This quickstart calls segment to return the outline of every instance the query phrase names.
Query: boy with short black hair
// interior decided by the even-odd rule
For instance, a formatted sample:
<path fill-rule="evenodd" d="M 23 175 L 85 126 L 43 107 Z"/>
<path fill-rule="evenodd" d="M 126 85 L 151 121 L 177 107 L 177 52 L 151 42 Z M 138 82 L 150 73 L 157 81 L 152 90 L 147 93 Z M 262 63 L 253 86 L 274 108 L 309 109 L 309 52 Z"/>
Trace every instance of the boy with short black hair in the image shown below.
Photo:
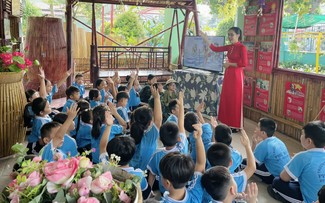
<path fill-rule="evenodd" d="M 203 189 L 201 184 L 201 180 L 202 174 L 205 169 L 206 159 L 204 147 L 202 140 L 202 125 L 199 123 L 192 126 L 196 129 L 193 134 L 194 138 L 196 141 L 196 165 L 190 157 L 185 155 L 178 152 L 173 152 L 169 153 L 162 158 L 159 164 L 159 168 L 161 173 L 161 177 L 162 183 L 166 191 L 163 196 L 163 203 L 171 203 L 176 202 L 183 203 L 189 203 L 193 202 L 197 203 L 202 201 Z"/>
<path fill-rule="evenodd" d="M 178 100 L 174 99 L 170 101 L 168 105 L 168 109 L 170 110 L 170 114 L 166 121 L 166 122 L 168 121 L 178 123 L 178 122 L 179 106 L 177 101 Z"/>
<path fill-rule="evenodd" d="M 80 98 L 83 98 L 84 96 L 85 91 L 85 87 L 83 79 L 84 79 L 83 74 L 79 73 L 75 75 L 75 79 L 72 85 L 78 88 L 80 92 Z"/>
<path fill-rule="evenodd" d="M 232 203 L 238 197 L 237 188 L 236 181 L 235 183 L 233 176 L 229 172 L 228 168 L 223 166 L 215 166 L 210 169 L 203 174 L 201 183 L 205 190 L 212 198 L 211 203 Z M 257 201 L 258 189 L 256 183 L 250 183 L 247 187 L 247 195 L 244 194 L 247 203 L 256 203 Z"/>
<path fill-rule="evenodd" d="M 70 137 L 67 135 L 65 135 L 68 130 L 73 123 L 73 121 L 76 116 L 78 111 L 77 109 L 77 105 L 75 104 L 69 109 L 68 110 L 67 114 L 68 116 L 66 120 L 63 124 L 64 125 L 58 124 L 49 124 L 42 127 L 42 133 L 43 131 L 42 137 L 43 141 L 46 145 L 43 147 L 42 151 L 42 159 L 47 161 L 50 162 L 56 161 L 60 159 L 64 159 L 68 157 L 73 154 L 72 153 L 73 151 L 77 151 L 77 148 L 75 144 L 71 146 L 71 142 L 67 142 Z"/>
<path fill-rule="evenodd" d="M 67 100 L 64 106 L 63 107 L 62 112 L 67 112 L 67 108 L 68 109 L 80 99 L 80 91 L 77 87 L 73 86 L 71 86 L 67 88 L 66 91 Z"/>
<path fill-rule="evenodd" d="M 268 184 L 271 184 L 274 178 L 279 176 L 285 165 L 289 162 L 290 158 L 289 153 L 285 144 L 281 140 L 274 136 L 275 131 L 277 126 L 274 120 L 269 118 L 260 118 L 258 125 L 255 130 L 254 134 L 252 138 L 253 142 L 252 143 L 252 148 L 254 152 L 255 159 L 257 163 L 255 175 L 262 179 L 262 181 Z M 241 168 L 244 168 L 246 164 L 246 160 L 243 160 Z"/>
<path fill-rule="evenodd" d="M 231 152 L 232 165 L 231 166 L 229 169 L 231 173 L 234 173 L 238 168 L 242 162 L 242 156 L 239 151 L 238 151 L 231 146 L 232 140 L 232 132 L 230 128 L 226 125 L 217 123 L 214 117 L 211 117 L 211 124 L 214 129 L 215 133 L 214 135 L 214 139 L 216 143 L 222 143 L 226 144 L 229 148 Z M 210 166 L 210 165 L 208 161 L 207 162 L 207 170 Z M 215 143 L 213 142 L 212 141 L 209 145 L 209 147 Z"/>
<path fill-rule="evenodd" d="M 161 142 L 163 143 L 164 148 L 157 150 L 152 156 L 147 166 L 148 170 L 150 171 L 148 181 L 150 186 L 153 187 L 155 179 L 159 181 L 159 188 L 161 193 L 165 193 L 165 188 L 163 187 L 161 178 L 160 173 L 159 164 L 162 158 L 167 154 L 176 151 L 187 155 L 188 151 L 188 141 L 185 133 L 184 124 L 184 116 L 183 97 L 184 95 L 182 91 L 179 94 L 178 104 L 180 109 L 179 114 L 178 126 L 173 122 L 167 122 L 162 125 L 159 132 Z"/>
<path fill-rule="evenodd" d="M 117 101 L 116 106 L 118 114 L 121 116 L 126 123 L 129 123 L 130 119 L 128 113 L 129 109 L 128 111 L 127 104 L 128 104 L 129 96 L 128 92 L 124 91 L 122 91 L 117 93 L 116 100 Z M 119 124 L 117 120 L 114 121 L 116 122 L 114 123 Z"/>
<path fill-rule="evenodd" d="M 306 124 L 303 128 L 300 140 L 302 145 L 306 151 L 297 153 L 284 167 L 279 177 L 274 179 L 272 186 L 268 186 L 268 192 L 272 197 L 282 201 L 284 200 L 292 202 L 302 202 L 311 203 L 317 200 L 317 194 L 325 182 L 325 148 L 325 123 L 321 121 L 313 121 Z"/>

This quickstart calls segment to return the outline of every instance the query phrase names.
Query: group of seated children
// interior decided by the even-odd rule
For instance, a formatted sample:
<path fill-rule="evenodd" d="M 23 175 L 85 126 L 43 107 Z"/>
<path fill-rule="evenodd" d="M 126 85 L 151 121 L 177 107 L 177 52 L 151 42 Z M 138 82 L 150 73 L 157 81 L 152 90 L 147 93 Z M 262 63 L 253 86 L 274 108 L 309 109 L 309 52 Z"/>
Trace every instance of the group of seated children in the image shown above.
<path fill-rule="evenodd" d="M 195 112 L 184 113 L 184 93 L 176 91 L 176 81 L 170 79 L 165 86 L 166 90 L 162 95 L 153 76 L 148 77 L 149 84 L 141 90 L 137 78 L 138 72 L 133 72 L 128 76 L 126 85 L 122 85 L 117 73 L 111 78 L 97 80 L 95 89 L 90 89 L 88 100 L 80 99 L 85 97 L 85 90 L 82 75 L 76 74 L 74 84 L 66 89 L 67 100 L 61 112 L 53 114 L 50 104 L 59 84 L 48 87 L 51 82 L 46 80 L 44 72 L 40 67 L 39 81 L 40 85 L 39 92 L 35 90 L 27 90 L 26 95 L 29 102 L 26 107 L 25 112 L 31 119 L 25 119 L 31 122 L 25 125 L 32 128 L 28 141 L 29 154 L 35 154 L 50 162 L 78 155 L 86 151 L 92 151 L 90 158 L 94 164 L 99 163 L 107 164 L 113 155 L 120 157 L 119 165 L 121 169 L 134 175 L 141 177 L 141 187 L 144 200 L 154 195 L 151 190 L 158 190 L 162 193 L 161 202 L 222 202 L 226 203 L 244 199 L 250 203 L 256 203 L 258 190 L 256 183 L 247 184 L 250 177 L 254 174 L 269 185 L 268 192 L 272 197 L 283 202 L 311 202 L 324 199 L 324 188 L 320 190 L 325 183 L 325 124 L 320 121 L 313 121 L 304 126 L 301 137 L 301 144 L 307 150 L 297 154 L 291 159 L 284 143 L 274 135 L 277 126 L 273 120 L 268 118 L 261 118 L 252 137 L 252 145 L 244 129 L 240 131 L 241 144 L 245 149 L 247 158 L 243 159 L 241 155 L 232 145 L 232 133 L 230 128 L 224 124 L 220 124 L 212 117 L 210 123 L 206 122 L 201 113 L 204 109 L 204 102 L 198 105 Z M 169 113 L 163 119 L 163 109 L 167 109 Z M 157 147 L 160 140 L 163 148 Z M 143 173 L 148 169 L 148 177 Z M 65 78 L 69 76 L 71 72 L 67 72 Z"/>

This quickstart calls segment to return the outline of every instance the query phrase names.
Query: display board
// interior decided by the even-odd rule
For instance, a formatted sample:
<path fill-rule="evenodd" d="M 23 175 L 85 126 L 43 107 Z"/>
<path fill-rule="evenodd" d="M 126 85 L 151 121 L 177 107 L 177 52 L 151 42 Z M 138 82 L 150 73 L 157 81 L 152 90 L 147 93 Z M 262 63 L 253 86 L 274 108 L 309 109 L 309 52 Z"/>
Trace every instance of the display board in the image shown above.
<path fill-rule="evenodd" d="M 291 118 L 301 122 L 304 122 L 305 99 L 306 93 L 306 86 L 302 84 L 298 83 L 290 82 L 286 82 L 285 89 L 284 111 L 284 113 L 287 118 Z"/>
<path fill-rule="evenodd" d="M 204 43 L 202 38 L 198 36 L 186 36 L 185 39 L 184 53 L 183 62 L 184 66 L 194 68 L 212 71 L 221 72 L 223 71 L 224 52 L 213 52 L 206 43 Z M 225 41 L 225 37 L 214 36 L 213 37 L 209 37 L 210 42 L 217 46 L 223 46 Z"/>

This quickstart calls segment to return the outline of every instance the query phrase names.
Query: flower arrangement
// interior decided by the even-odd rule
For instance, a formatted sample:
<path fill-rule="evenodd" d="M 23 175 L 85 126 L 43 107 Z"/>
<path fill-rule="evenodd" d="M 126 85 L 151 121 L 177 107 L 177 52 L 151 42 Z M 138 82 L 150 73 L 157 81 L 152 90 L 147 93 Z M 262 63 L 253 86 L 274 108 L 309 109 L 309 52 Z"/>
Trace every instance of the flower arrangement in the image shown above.
<path fill-rule="evenodd" d="M 10 47 L 6 46 L 2 46 L 4 47 L 0 47 L 0 72 L 20 72 L 24 70 L 25 70 L 31 66 L 32 66 L 32 62 L 27 58 L 25 56 L 22 52 L 16 51 L 12 51 Z M 34 62 L 35 65 L 39 64 L 39 63 L 36 59 Z M 24 50 L 27 51 L 27 49 Z"/>
<path fill-rule="evenodd" d="M 114 157 L 115 160 L 112 160 L 113 165 L 109 165 L 99 164 L 93 165 L 91 161 L 86 157 L 87 153 L 81 156 L 75 157 L 71 157 L 67 159 L 61 159 L 55 162 L 51 162 L 43 161 L 39 156 L 29 160 L 23 160 L 20 165 L 16 178 L 7 186 L 3 193 L 3 202 L 17 203 L 19 202 L 23 203 L 28 202 L 36 203 L 41 202 L 54 202 L 85 203 L 113 202 L 122 203 L 130 203 L 136 199 L 137 193 L 136 188 L 139 187 L 140 178 L 123 171 L 115 165 L 119 157 Z M 24 153 L 21 146 L 19 152 Z M 16 148 L 21 145 L 23 144 L 16 144 Z"/>

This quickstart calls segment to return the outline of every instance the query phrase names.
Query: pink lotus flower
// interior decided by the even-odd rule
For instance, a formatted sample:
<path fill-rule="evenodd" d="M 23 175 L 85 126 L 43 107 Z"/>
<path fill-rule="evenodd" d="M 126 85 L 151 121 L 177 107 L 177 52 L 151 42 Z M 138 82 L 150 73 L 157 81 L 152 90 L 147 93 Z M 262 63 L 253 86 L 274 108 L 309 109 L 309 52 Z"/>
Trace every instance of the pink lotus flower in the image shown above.
<path fill-rule="evenodd" d="M 88 198 L 83 196 L 79 198 L 77 202 L 78 203 L 100 203 L 98 199 L 94 197 L 88 197 Z"/>
<path fill-rule="evenodd" d="M 12 56 L 10 53 L 1 53 L 0 56 L 1 59 L 4 64 L 5 65 L 9 65 L 13 63 Z"/>
<path fill-rule="evenodd" d="M 35 171 L 33 172 L 28 176 L 27 181 L 28 185 L 34 187 L 41 183 L 42 179 L 42 178 L 39 172 Z"/>
<path fill-rule="evenodd" d="M 20 191 L 16 190 L 12 192 L 11 192 L 8 198 L 11 199 L 10 203 L 19 203 L 19 199 L 20 201 L 19 196 L 19 192 Z"/>
<path fill-rule="evenodd" d="M 29 59 L 25 58 L 25 65 L 28 67 L 32 66 L 32 63 Z"/>
<path fill-rule="evenodd" d="M 43 160 L 42 159 L 42 158 L 38 156 L 34 157 L 32 161 L 37 163 Z"/>
<path fill-rule="evenodd" d="M 91 183 L 91 191 L 95 194 L 99 194 L 104 192 L 105 191 L 110 189 L 113 185 L 113 178 L 111 174 L 112 173 L 108 171 L 101 175 L 97 178 Z"/>
<path fill-rule="evenodd" d="M 86 176 L 88 177 L 85 177 L 79 180 L 77 184 L 78 190 L 79 195 L 82 196 L 87 196 L 89 194 L 91 186 L 92 178 L 91 176 Z"/>
<path fill-rule="evenodd" d="M 55 184 L 59 184 L 65 186 L 69 185 L 73 179 L 78 169 L 78 160 L 74 157 L 70 159 L 58 160 L 60 161 L 54 162 L 46 163 L 44 167 L 44 173 L 46 178 L 51 182 Z"/>
<path fill-rule="evenodd" d="M 123 202 L 126 203 L 131 203 L 131 198 L 122 190 L 119 195 L 119 199 Z"/>
<path fill-rule="evenodd" d="M 24 70 L 26 68 L 25 64 L 21 64 L 17 63 L 17 66 L 22 70 Z"/>

